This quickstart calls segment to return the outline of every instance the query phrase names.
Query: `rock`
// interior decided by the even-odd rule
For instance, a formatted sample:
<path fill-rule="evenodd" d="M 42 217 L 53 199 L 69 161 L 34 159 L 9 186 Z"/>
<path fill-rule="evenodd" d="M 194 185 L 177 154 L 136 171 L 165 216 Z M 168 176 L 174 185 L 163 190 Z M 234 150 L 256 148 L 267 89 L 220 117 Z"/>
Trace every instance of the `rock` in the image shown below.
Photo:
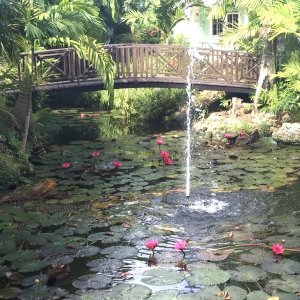
<path fill-rule="evenodd" d="M 259 131 L 257 130 L 256 130 L 252 132 L 250 137 L 249 144 L 252 144 L 258 141 L 260 137 Z"/>
<path fill-rule="evenodd" d="M 300 144 L 300 123 L 283 123 L 282 126 L 273 132 L 272 136 L 275 141 L 284 143 L 289 144 Z"/>

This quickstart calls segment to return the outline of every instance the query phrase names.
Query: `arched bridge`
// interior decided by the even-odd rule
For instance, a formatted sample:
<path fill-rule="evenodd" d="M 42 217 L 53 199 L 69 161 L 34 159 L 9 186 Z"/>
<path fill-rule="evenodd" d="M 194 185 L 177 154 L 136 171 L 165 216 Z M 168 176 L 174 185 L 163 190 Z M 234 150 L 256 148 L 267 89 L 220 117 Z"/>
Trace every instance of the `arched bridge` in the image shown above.
<path fill-rule="evenodd" d="M 106 51 L 111 54 L 116 66 L 116 72 L 114 82 L 114 88 L 143 87 L 185 87 L 187 83 L 188 67 L 191 61 L 188 47 L 169 45 L 135 44 L 115 44 L 105 46 Z M 192 83 L 193 87 L 203 90 L 220 90 L 234 92 L 249 93 L 253 91 L 254 85 L 258 80 L 260 61 L 258 57 L 244 52 L 228 51 L 209 48 L 197 48 L 193 50 L 194 56 Z M 104 89 L 103 81 L 96 74 L 91 64 L 87 61 L 79 58 L 74 49 L 70 48 L 35 51 L 34 56 L 35 76 L 36 80 L 33 91 L 55 91 L 65 89 L 94 90 Z M 23 53 L 19 71 L 19 79 L 21 83 L 22 67 L 27 56 Z"/>

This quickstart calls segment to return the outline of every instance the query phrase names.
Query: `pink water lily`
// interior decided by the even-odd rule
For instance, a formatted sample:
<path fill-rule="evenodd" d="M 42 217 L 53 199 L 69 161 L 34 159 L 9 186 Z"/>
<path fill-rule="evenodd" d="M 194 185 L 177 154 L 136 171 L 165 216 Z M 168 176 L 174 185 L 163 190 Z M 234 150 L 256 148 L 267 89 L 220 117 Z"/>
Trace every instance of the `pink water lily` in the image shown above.
<path fill-rule="evenodd" d="M 116 168 L 118 168 L 122 166 L 122 163 L 118 161 L 116 161 L 112 163 Z"/>
<path fill-rule="evenodd" d="M 165 165 L 171 165 L 172 164 L 172 160 L 168 157 L 165 157 L 164 160 Z"/>
<path fill-rule="evenodd" d="M 186 247 L 187 243 L 187 241 L 185 240 L 179 240 L 175 242 L 174 248 L 177 250 L 183 251 Z"/>
<path fill-rule="evenodd" d="M 169 153 L 166 151 L 161 151 L 160 154 L 161 158 L 166 159 L 164 158 L 169 158 Z"/>
<path fill-rule="evenodd" d="M 232 134 L 229 133 L 225 133 L 224 136 L 225 139 L 231 139 L 233 137 Z"/>
<path fill-rule="evenodd" d="M 148 240 L 145 244 L 148 249 L 154 251 L 155 247 L 158 245 L 158 241 L 156 240 Z"/>
<path fill-rule="evenodd" d="M 69 162 L 63 162 L 61 165 L 62 168 L 66 169 L 71 167 L 71 163 Z"/>
<path fill-rule="evenodd" d="M 93 152 L 92 150 L 91 156 L 95 158 L 100 156 L 101 152 L 100 154 L 100 151 L 94 150 Z"/>
<path fill-rule="evenodd" d="M 156 144 L 159 145 L 165 144 L 164 143 L 164 142 L 162 138 L 159 138 L 156 140 Z"/>
<path fill-rule="evenodd" d="M 278 243 L 274 243 L 276 244 L 273 244 L 271 248 L 273 252 L 277 255 L 283 254 L 284 250 L 285 250 L 282 244 Z"/>

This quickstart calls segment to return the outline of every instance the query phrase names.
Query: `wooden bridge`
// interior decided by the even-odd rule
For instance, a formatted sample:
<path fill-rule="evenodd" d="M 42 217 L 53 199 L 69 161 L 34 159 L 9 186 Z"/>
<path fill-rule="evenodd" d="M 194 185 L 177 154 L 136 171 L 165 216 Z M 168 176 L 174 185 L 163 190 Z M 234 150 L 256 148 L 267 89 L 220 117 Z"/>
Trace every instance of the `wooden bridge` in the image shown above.
<path fill-rule="evenodd" d="M 111 55 L 115 63 L 116 72 L 114 82 L 114 88 L 145 87 L 186 87 L 189 67 L 191 60 L 188 47 L 169 45 L 115 44 L 105 46 L 106 51 Z M 229 51 L 206 48 L 196 48 L 193 52 L 192 86 L 202 90 L 218 90 L 243 93 L 251 93 L 258 80 L 260 61 L 258 57 L 244 52 Z M 79 58 L 74 49 L 70 48 L 35 51 L 34 58 L 35 82 L 34 91 L 56 91 L 65 89 L 94 90 L 105 89 L 102 79 L 97 76 L 91 64 L 87 61 Z M 19 81 L 21 82 L 26 55 L 23 54 L 19 69 Z"/>

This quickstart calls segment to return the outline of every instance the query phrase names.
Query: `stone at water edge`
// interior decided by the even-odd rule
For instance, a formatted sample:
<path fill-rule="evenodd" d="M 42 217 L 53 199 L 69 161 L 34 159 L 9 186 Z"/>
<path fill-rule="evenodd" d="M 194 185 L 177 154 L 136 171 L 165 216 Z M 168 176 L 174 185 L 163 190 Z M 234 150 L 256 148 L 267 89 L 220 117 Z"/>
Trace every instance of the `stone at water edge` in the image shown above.
<path fill-rule="evenodd" d="M 273 132 L 272 136 L 274 140 L 278 141 L 276 142 L 281 142 L 289 144 L 300 144 L 300 123 L 283 123 L 281 127 Z"/>

